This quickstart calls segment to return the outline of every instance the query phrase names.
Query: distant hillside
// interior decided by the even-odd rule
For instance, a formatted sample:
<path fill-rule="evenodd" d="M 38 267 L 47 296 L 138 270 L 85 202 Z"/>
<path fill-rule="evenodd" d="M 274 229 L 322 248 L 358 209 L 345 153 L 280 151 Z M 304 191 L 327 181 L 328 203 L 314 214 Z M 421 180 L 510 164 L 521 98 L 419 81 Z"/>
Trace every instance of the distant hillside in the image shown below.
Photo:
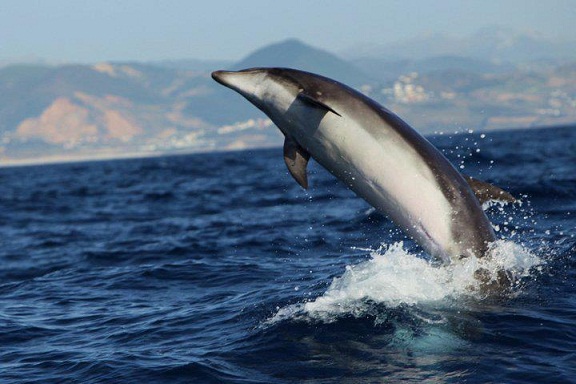
<path fill-rule="evenodd" d="M 212 71 L 217 68 L 228 68 L 234 63 L 230 61 L 218 60 L 209 60 L 187 59 L 183 59 L 181 60 L 169 60 L 155 61 L 144 63 L 144 64 L 153 66 L 158 67 L 182 70 L 202 72 L 207 72 Z"/>
<path fill-rule="evenodd" d="M 93 65 L 13 65 L 0 68 L 0 165 L 22 160 L 29 161 L 74 159 L 220 150 L 282 145 L 281 134 L 262 113 L 237 94 L 213 81 L 209 72 L 225 67 L 237 69 L 262 66 L 277 66 L 299 68 L 334 78 L 355 87 L 390 108 L 423 133 L 468 129 L 491 129 L 568 124 L 576 122 L 576 61 L 503 63 L 471 57 L 454 55 L 396 60 L 368 59 L 344 60 L 326 51 L 309 46 L 297 40 L 288 40 L 261 48 L 237 63 L 209 62 L 198 60 L 145 63 L 101 63 Z"/>
<path fill-rule="evenodd" d="M 517 67 L 509 63 L 494 63 L 489 61 L 467 57 L 449 55 L 445 56 L 438 56 L 421 59 L 412 59 L 392 60 L 385 58 L 359 58 L 350 61 L 365 72 L 372 74 L 372 77 L 383 81 L 393 80 L 404 74 L 415 72 L 426 74 L 427 73 L 443 71 L 461 71 L 479 74 L 494 73 L 492 74 L 514 71 Z"/>

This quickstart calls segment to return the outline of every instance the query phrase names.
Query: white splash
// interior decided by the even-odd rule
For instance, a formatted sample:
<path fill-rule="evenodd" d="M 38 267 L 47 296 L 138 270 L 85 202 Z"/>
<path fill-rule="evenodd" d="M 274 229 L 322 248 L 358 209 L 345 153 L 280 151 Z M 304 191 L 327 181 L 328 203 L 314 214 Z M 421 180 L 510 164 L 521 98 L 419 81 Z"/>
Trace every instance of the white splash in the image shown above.
<path fill-rule="evenodd" d="M 387 308 L 394 308 L 404 305 L 412 306 L 432 304 L 441 307 L 443 302 L 447 305 L 453 305 L 455 301 L 466 299 L 483 299 L 486 294 L 480 287 L 480 283 L 474 273 L 479 269 L 487 270 L 489 276 L 495 279 L 497 271 L 506 270 L 520 281 L 529 276 L 533 269 L 544 263 L 541 259 L 523 247 L 511 241 L 496 241 L 491 248 L 492 257 L 483 259 L 471 258 L 446 266 L 436 266 L 423 259 L 404 250 L 401 242 L 371 252 L 371 259 L 352 266 L 347 266 L 345 272 L 339 277 L 334 278 L 331 284 L 324 294 L 312 301 L 281 308 L 267 323 L 272 323 L 288 319 L 307 319 L 331 322 L 342 316 L 350 315 L 360 317 L 370 311 L 374 304 L 383 305 Z"/>

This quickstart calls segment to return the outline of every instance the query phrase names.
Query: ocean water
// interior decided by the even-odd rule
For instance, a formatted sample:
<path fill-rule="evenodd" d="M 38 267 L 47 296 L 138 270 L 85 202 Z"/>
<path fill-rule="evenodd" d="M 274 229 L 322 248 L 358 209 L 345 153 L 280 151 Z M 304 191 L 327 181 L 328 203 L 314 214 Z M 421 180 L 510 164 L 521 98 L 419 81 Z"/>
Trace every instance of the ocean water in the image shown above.
<path fill-rule="evenodd" d="M 522 200 L 514 205 L 488 204 L 486 208 L 500 240 L 492 247 L 497 256 L 491 264 L 472 260 L 462 265 L 439 267 L 428 261 L 417 245 L 320 167 L 311 163 L 309 192 L 301 189 L 287 173 L 279 149 L 0 169 L 0 383 L 389 383 L 393 382 L 464 383 L 576 383 L 576 127 L 486 133 L 443 134 L 430 138 L 463 172 L 501 186 Z M 511 290 L 497 296 L 478 289 L 473 273 L 479 266 L 492 270 L 499 266 L 512 271 L 516 280 Z"/>

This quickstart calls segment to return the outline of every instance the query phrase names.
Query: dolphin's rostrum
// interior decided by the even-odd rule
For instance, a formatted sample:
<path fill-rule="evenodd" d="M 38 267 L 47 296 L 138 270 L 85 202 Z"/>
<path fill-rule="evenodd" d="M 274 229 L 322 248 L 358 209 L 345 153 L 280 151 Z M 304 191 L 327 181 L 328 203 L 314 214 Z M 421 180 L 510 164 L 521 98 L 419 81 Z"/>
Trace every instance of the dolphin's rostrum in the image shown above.
<path fill-rule="evenodd" d="M 495 234 L 474 191 L 481 193 L 484 199 L 513 199 L 509 194 L 494 186 L 474 179 L 466 180 L 434 146 L 397 116 L 373 100 L 347 86 L 329 78 L 303 71 L 285 68 L 254 68 L 240 71 L 216 71 L 211 74 L 215 80 L 239 93 L 270 117 L 285 136 L 284 159 L 290 173 L 303 188 L 308 188 L 306 168 L 310 156 L 342 181 L 357 194 L 391 219 L 432 256 L 447 262 L 470 256 L 481 257 L 487 252 L 490 243 L 495 240 Z"/>

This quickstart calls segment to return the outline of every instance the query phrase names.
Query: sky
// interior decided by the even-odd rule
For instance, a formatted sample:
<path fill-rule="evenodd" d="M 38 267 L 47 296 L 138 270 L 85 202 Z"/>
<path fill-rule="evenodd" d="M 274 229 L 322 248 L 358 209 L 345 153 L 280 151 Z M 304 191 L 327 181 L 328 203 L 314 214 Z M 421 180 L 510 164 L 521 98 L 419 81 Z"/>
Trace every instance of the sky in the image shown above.
<path fill-rule="evenodd" d="M 551 39 L 567 40 L 576 38 L 576 0 L 297 0 L 281 1 L 265 0 L 0 0 L 0 61 L 40 59 L 55 63 L 64 62 L 89 63 L 105 61 L 142 61 L 188 59 L 221 60 L 239 60 L 258 48 L 289 38 L 297 38 L 309 44 L 337 53 L 360 44 L 381 44 L 401 41 L 431 33 L 446 33 L 453 36 L 470 35 L 481 28 L 492 25 L 500 25 L 517 31 L 535 33 Z"/>

